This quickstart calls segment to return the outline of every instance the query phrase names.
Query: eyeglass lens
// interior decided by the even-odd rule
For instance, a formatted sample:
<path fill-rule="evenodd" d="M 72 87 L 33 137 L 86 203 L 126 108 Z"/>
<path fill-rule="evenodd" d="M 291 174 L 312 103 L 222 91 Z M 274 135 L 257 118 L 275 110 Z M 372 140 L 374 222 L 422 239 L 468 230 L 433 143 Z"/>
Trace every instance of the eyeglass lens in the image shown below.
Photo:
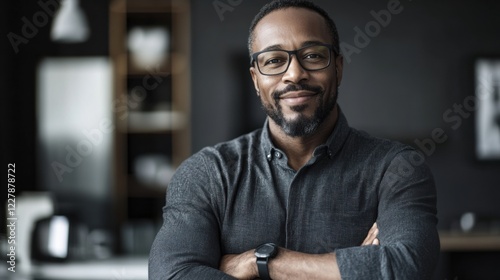
<path fill-rule="evenodd" d="M 288 52 L 281 50 L 273 50 L 260 53 L 257 57 L 257 61 L 259 69 L 262 73 L 267 75 L 280 74 L 286 72 L 288 67 L 289 67 L 291 56 Z M 325 46 L 311 46 L 305 48 L 299 49 L 296 54 L 296 57 L 303 68 L 307 70 L 319 70 L 327 67 L 330 62 L 330 49 Z"/>

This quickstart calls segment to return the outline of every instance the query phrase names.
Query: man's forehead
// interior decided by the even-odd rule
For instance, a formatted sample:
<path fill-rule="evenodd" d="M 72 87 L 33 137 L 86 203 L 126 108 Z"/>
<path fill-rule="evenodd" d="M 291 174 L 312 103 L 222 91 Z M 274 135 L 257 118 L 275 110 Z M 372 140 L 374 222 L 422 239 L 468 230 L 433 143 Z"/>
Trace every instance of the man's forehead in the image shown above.
<path fill-rule="evenodd" d="M 263 17 L 260 22 L 256 25 L 254 32 L 254 43 L 252 47 L 255 52 L 273 45 L 283 45 L 289 43 L 297 43 L 302 44 L 306 41 L 316 41 L 326 43 L 330 43 L 330 36 L 328 27 L 325 20 L 321 15 L 314 11 L 304 8 L 289 7 L 287 8 L 276 10 Z"/>

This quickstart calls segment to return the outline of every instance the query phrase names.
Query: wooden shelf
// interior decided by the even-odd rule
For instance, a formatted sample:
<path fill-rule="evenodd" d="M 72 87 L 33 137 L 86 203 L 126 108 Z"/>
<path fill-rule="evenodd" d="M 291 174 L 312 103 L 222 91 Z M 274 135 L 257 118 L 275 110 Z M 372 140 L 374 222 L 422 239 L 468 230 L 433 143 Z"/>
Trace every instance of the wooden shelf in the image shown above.
<path fill-rule="evenodd" d="M 128 121 L 128 133 L 167 133 L 172 131 L 179 130 L 186 127 L 187 120 L 182 112 L 166 111 L 154 111 L 150 112 L 129 112 Z"/>
<path fill-rule="evenodd" d="M 131 174 L 135 162 L 140 156 L 153 155 L 168 158 L 173 170 L 191 154 L 190 125 L 191 106 L 190 95 L 190 0 L 111 0 L 110 5 L 110 55 L 114 63 L 114 84 L 115 158 L 114 162 L 115 184 L 114 198 L 116 202 L 114 209 L 118 227 L 115 231 L 119 233 L 121 227 L 137 217 L 153 220 L 157 219 L 161 214 L 156 205 L 149 205 L 146 201 L 150 200 L 159 201 L 165 197 L 165 187 L 151 186 L 143 183 Z M 146 28 L 153 26 L 166 28 L 169 34 L 169 42 L 161 61 L 150 67 L 139 66 L 134 62 L 133 55 L 127 44 L 130 30 L 135 26 Z M 140 97 L 132 91 L 138 87 L 142 89 Z M 137 208 L 141 210 L 139 214 L 133 214 Z"/>
<path fill-rule="evenodd" d="M 439 233 L 441 245 L 441 251 L 500 251 L 500 233 L 495 234 L 489 233 L 464 233 L 456 232 L 440 231 Z"/>

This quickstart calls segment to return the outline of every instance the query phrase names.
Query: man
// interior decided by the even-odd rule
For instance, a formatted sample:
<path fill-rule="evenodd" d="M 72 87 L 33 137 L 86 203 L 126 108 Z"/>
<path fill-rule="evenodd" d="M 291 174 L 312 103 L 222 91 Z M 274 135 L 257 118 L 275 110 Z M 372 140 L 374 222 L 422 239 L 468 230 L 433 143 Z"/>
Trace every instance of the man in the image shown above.
<path fill-rule="evenodd" d="M 250 71 L 256 91 L 269 118 L 262 129 L 228 142 L 204 149 L 187 160 L 177 171 L 168 188 L 163 225 L 152 247 L 149 270 L 151 279 L 424 279 L 431 278 L 439 253 L 439 243 L 436 227 L 436 197 L 434 183 L 429 170 L 419 159 L 424 159 L 411 148 L 395 142 L 371 137 L 350 127 L 336 102 L 342 77 L 343 64 L 336 27 L 325 11 L 310 2 L 277 0 L 264 6 L 251 25 L 249 40 L 251 59 Z"/>

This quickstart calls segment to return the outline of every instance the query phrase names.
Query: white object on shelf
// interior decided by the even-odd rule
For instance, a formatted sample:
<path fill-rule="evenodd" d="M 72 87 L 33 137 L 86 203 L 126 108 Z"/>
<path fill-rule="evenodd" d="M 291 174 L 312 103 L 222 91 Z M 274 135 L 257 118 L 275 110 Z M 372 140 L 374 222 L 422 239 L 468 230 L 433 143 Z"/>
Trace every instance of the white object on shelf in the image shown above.
<path fill-rule="evenodd" d="M 137 158 L 134 163 L 134 169 L 136 176 L 137 180 L 141 183 L 152 186 L 157 186 L 163 188 L 167 186 L 175 171 L 169 162 L 170 160 L 165 156 L 158 154 L 154 154 L 152 155 L 144 155 Z"/>
<path fill-rule="evenodd" d="M 130 30 L 127 43 L 131 54 L 132 62 L 137 66 L 144 69 L 155 66 L 158 63 L 168 58 L 168 50 L 170 42 L 170 35 L 169 30 L 161 26 L 153 27 L 142 27 L 136 26 Z"/>

